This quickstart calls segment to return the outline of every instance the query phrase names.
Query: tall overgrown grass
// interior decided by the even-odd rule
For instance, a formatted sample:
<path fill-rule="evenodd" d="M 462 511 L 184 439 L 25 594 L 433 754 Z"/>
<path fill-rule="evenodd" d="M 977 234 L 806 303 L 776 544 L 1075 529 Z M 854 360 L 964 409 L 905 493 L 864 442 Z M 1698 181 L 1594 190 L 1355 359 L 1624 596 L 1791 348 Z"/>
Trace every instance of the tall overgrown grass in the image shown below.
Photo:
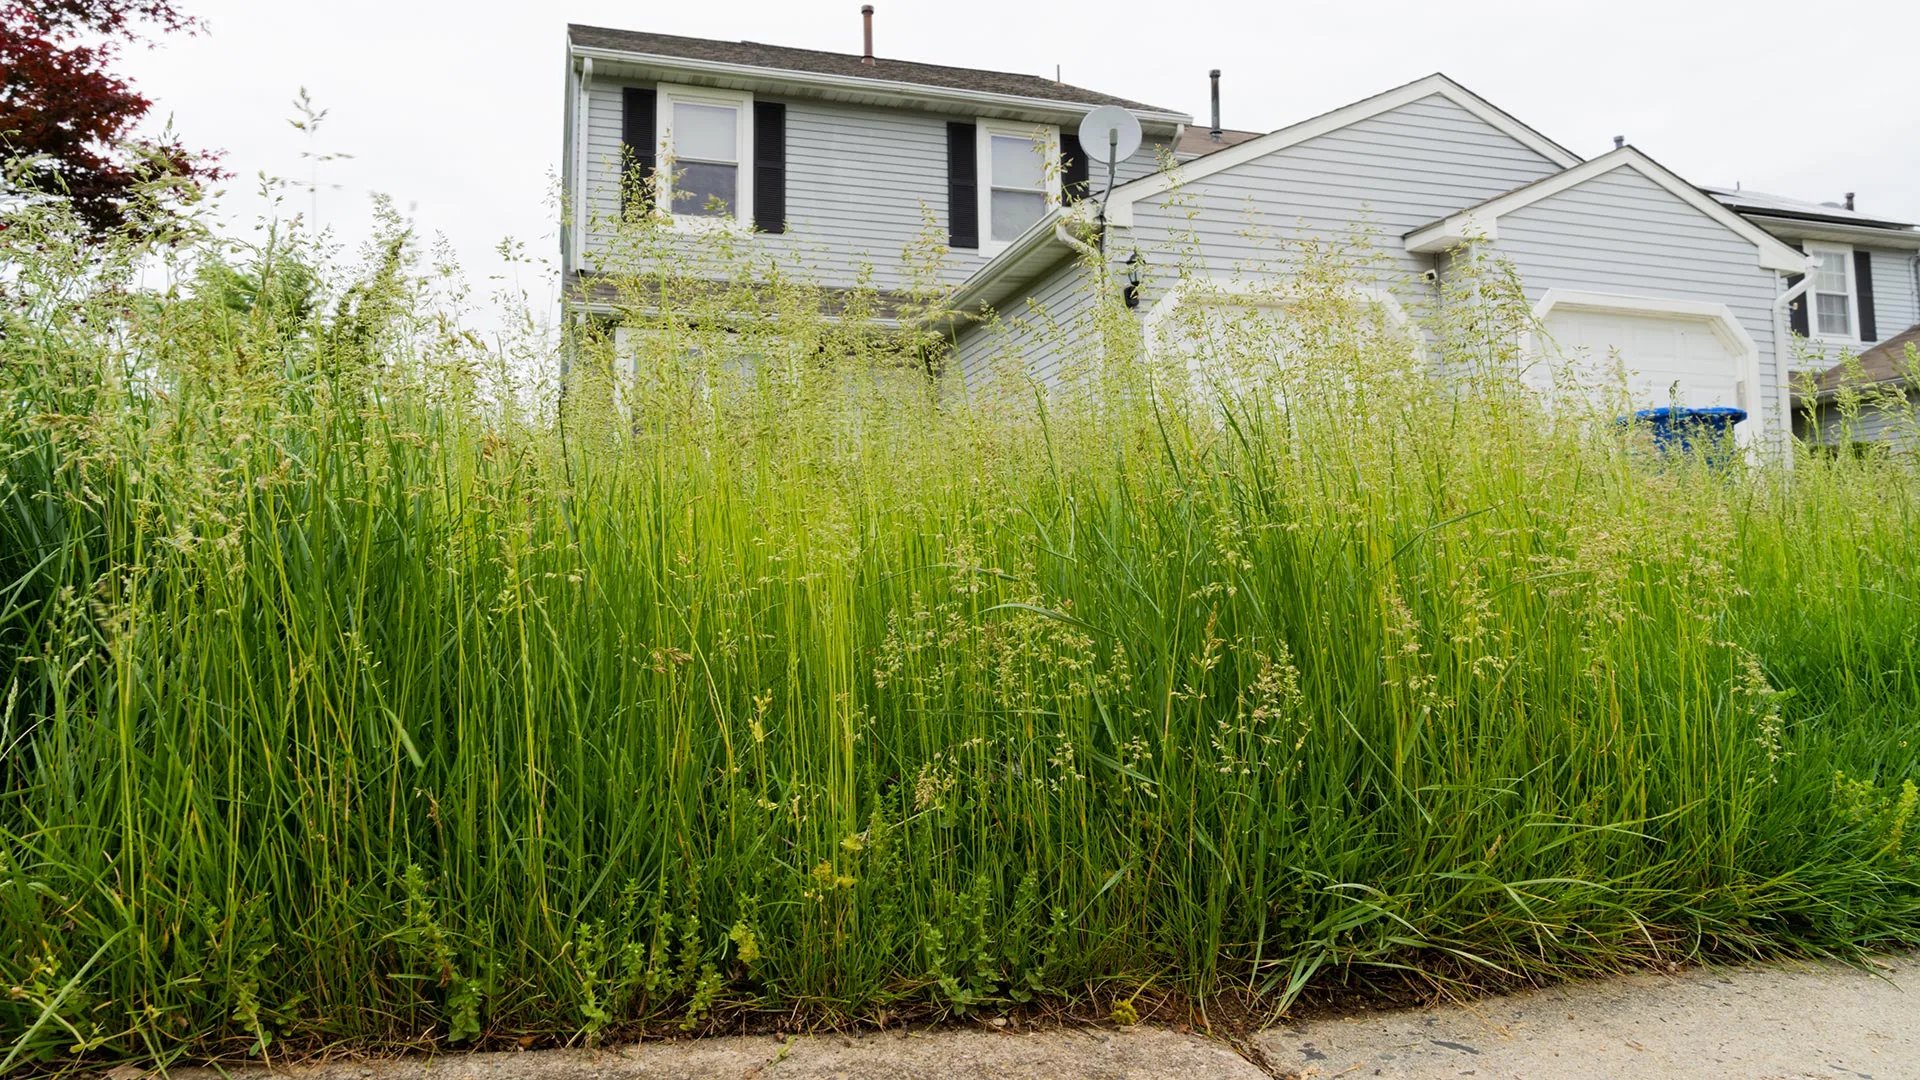
<path fill-rule="evenodd" d="M 1137 995 L 1255 993 L 1277 1006 L 1314 987 L 1422 975 L 1442 983 L 1567 977 L 1655 961 L 1862 950 L 1919 941 L 1920 471 L 1898 457 L 1758 456 L 1717 465 L 1656 454 L 1642 435 L 1540 405 L 1513 350 L 1524 308 L 1497 272 L 1470 275 L 1423 319 L 1424 352 L 1351 299 L 1365 260 L 1308 248 L 1284 320 L 1209 312 L 1149 361 L 1131 314 L 1103 292 L 1087 346 L 1050 389 L 1012 370 L 961 386 L 934 331 L 881 325 L 871 293 L 836 298 L 831 318 L 805 282 L 692 288 L 642 227 L 610 298 L 644 333 L 583 327 L 562 358 L 535 335 L 474 335 L 395 223 L 353 271 L 281 236 L 240 252 L 205 240 L 167 252 L 176 283 L 143 291 L 132 271 L 154 252 L 82 246 L 55 216 L 28 214 L 10 228 L 0 396 L 0 1028 L 5 1064 L 276 1055 L 324 1047 L 597 1040 L 663 1021 L 698 1030 L 756 1012 L 830 1023 L 1063 1002 L 1126 1014 Z M 731 280 L 767 279 L 746 244 Z"/>

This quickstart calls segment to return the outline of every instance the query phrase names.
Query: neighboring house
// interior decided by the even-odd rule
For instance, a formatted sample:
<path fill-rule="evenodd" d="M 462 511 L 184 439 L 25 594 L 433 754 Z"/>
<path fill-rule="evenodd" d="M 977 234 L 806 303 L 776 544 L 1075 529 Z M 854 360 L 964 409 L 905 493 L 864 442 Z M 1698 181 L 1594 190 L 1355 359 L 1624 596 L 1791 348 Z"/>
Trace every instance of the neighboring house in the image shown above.
<path fill-rule="evenodd" d="M 1789 431 L 1789 375 L 1808 348 L 1791 334 L 1803 319 L 1820 349 L 1862 345 L 1864 330 L 1920 322 L 1920 307 L 1905 290 L 1920 232 L 1836 208 L 1699 189 L 1628 145 L 1587 161 L 1441 74 L 1434 75 L 1272 133 L 1199 129 L 1187 115 L 1037 77 L 873 58 L 865 56 L 570 26 L 565 184 L 575 203 L 563 237 L 563 260 L 577 311 L 605 305 L 594 276 L 620 203 L 620 162 L 660 176 L 661 207 L 677 228 L 731 227 L 828 288 L 906 288 L 901 254 L 932 223 L 947 245 L 951 309 L 969 316 L 952 323 L 953 366 L 970 385 L 1010 362 L 1045 383 L 1057 377 L 1064 358 L 1092 346 L 1093 273 L 1141 279 L 1134 298 L 1149 348 L 1183 305 L 1274 305 L 1293 269 L 1281 239 L 1367 239 L 1381 264 L 1362 297 L 1408 327 L 1437 301 L 1464 252 L 1491 253 L 1514 268 L 1540 329 L 1534 345 L 1558 364 L 1574 356 L 1619 358 L 1644 404 L 1734 405 L 1749 411 L 1742 437 Z M 1121 165 L 1111 193 L 1071 137 L 1081 115 L 1106 103 L 1130 109 L 1147 135 L 1143 149 Z M 1081 240 L 1091 213 L 1075 199 L 1089 188 L 1106 203 L 1108 230 L 1099 271 Z"/>
<path fill-rule="evenodd" d="M 1790 327 L 1801 339 L 1791 357 L 1796 399 L 1794 430 L 1805 439 L 1826 443 L 1841 439 L 1857 443 L 1889 438 L 1912 440 L 1911 394 L 1904 349 L 1920 319 L 1920 227 L 1857 211 L 1852 193 L 1842 203 L 1816 203 L 1739 189 L 1707 188 L 1709 194 L 1779 238 L 1805 251 L 1817 263 L 1806 291 L 1790 304 Z M 1851 425 L 1842 423 L 1837 402 L 1844 389 L 1870 399 Z"/>
<path fill-rule="evenodd" d="M 946 280 L 955 284 L 978 270 L 1049 210 L 1085 187 L 1088 172 L 1074 136 L 1078 121 L 1095 106 L 1116 105 L 1132 111 L 1147 135 L 1141 149 L 1116 170 L 1121 181 L 1150 174 L 1192 120 L 1191 116 L 1034 76 L 900 61 L 872 56 L 870 11 L 865 56 L 569 25 L 563 184 L 571 205 L 562 232 L 562 265 L 575 310 L 604 310 L 607 296 L 594 279 L 622 211 L 621 164 L 630 164 L 635 178 L 657 177 L 661 210 L 676 228 L 752 231 L 754 248 L 829 290 L 873 287 L 883 299 L 911 284 L 903 252 L 926 234 L 929 221 L 948 248 Z"/>
<path fill-rule="evenodd" d="M 1811 443 L 1833 447 L 1886 443 L 1908 450 L 1920 448 L 1920 324 L 1833 365 L 1805 385 L 1796 387 L 1795 432 Z"/>
<path fill-rule="evenodd" d="M 1808 292 L 1790 306 L 1790 325 L 1806 342 L 1795 368 L 1822 371 L 1848 354 L 1857 354 L 1920 321 L 1920 228 L 1856 211 L 1852 193 L 1841 203 L 1815 203 L 1740 189 L 1704 188 L 1708 194 L 1777 237 L 1805 251 L 1817 263 Z"/>

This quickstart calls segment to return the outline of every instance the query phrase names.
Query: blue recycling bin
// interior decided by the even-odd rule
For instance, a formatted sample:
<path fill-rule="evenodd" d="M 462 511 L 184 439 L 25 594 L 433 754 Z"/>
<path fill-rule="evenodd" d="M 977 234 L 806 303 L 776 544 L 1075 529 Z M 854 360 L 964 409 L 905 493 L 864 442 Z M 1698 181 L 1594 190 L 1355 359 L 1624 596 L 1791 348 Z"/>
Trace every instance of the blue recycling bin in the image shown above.
<path fill-rule="evenodd" d="M 1716 462 L 1724 458 L 1733 444 L 1731 436 L 1735 425 L 1748 418 L 1745 410 L 1729 407 L 1689 408 L 1683 407 L 1661 407 L 1637 411 L 1630 417 L 1621 417 L 1620 424 L 1644 424 L 1652 435 L 1656 447 L 1664 452 L 1685 454 L 1696 451 Z"/>

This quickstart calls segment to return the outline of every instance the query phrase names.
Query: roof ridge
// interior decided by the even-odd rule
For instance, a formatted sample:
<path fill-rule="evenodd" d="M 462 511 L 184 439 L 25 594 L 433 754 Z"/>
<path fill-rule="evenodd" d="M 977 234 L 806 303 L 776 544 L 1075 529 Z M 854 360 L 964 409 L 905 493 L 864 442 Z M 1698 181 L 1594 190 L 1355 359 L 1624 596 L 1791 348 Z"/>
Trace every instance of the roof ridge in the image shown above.
<path fill-rule="evenodd" d="M 769 70 L 831 75 L 935 87 L 966 92 L 1019 96 L 1067 104 L 1096 105 L 1111 104 L 1137 111 L 1182 118 L 1187 114 L 1033 74 L 877 56 L 870 63 L 860 54 L 739 39 L 711 38 L 633 30 L 578 23 L 567 23 L 568 38 L 571 43 L 667 58 L 732 64 Z M 809 59 L 821 62 L 813 66 L 802 66 L 797 62 Z M 600 38 L 600 42 L 581 42 L 581 37 Z"/>

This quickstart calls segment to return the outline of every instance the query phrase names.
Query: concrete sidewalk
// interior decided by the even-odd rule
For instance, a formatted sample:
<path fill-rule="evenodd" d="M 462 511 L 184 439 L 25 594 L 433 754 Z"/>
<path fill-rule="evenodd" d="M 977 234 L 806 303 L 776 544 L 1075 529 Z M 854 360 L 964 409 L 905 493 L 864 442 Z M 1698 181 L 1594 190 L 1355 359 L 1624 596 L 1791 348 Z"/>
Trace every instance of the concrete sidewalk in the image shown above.
<path fill-rule="evenodd" d="M 1829 963 L 1694 971 L 1672 976 L 1641 975 L 1492 998 L 1464 1005 L 1324 1019 L 1265 1031 L 1254 1038 L 1262 1066 L 1203 1037 L 1147 1027 L 1014 1032 L 990 1027 L 922 1033 L 690 1039 L 604 1050 L 458 1055 L 379 1062 L 348 1061 L 277 1071 L 304 1080 L 690 1080 L 713 1077 L 747 1080 L 1176 1080 L 1262 1080 L 1267 1077 L 1528 1080 L 1920 1080 L 1920 956 L 1882 958 L 1871 972 Z"/>
<path fill-rule="evenodd" d="M 1870 972 L 1831 963 L 1688 971 L 1677 976 L 1640 975 L 1493 998 L 1464 1005 L 1331 1020 L 1264 1031 L 1255 1041 L 1274 1069 L 1304 1077 L 1483 1078 L 1538 1080 L 1585 1080 L 1598 1077 L 1674 1080 L 1920 1079 L 1920 957 L 1880 958 Z"/>

